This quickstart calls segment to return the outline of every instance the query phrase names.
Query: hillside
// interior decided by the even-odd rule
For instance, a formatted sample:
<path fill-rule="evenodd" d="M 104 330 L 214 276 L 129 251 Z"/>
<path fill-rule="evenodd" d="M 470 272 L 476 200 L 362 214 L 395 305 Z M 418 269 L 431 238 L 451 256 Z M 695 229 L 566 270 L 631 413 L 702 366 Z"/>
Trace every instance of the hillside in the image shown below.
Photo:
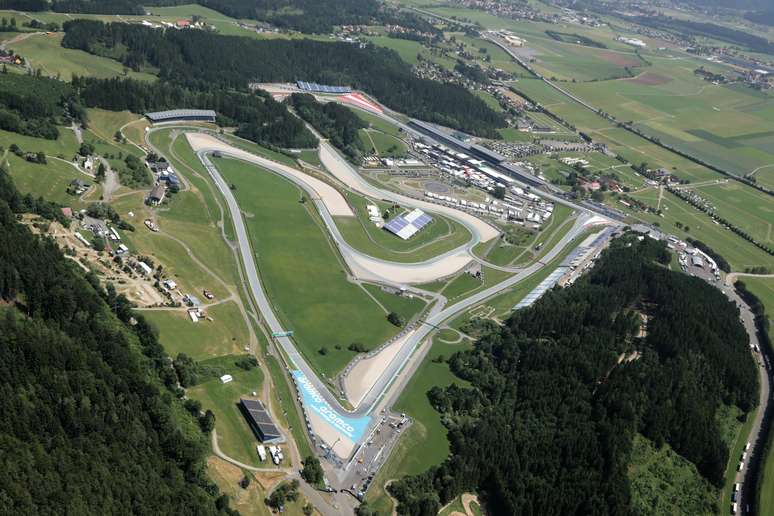
<path fill-rule="evenodd" d="M 665 444 L 694 467 L 707 483 L 720 488 L 729 454 L 716 421 L 716 409 L 722 403 L 737 405 L 744 413 L 755 407 L 758 387 L 754 363 L 747 348 L 747 335 L 738 320 L 737 309 L 718 291 L 700 280 L 668 271 L 661 264 L 670 259 L 662 243 L 625 238 L 615 241 L 590 274 L 570 288 L 553 290 L 530 308 L 515 312 L 505 326 L 477 341 L 473 350 L 457 353 L 449 359 L 452 371 L 472 387 L 433 388 L 427 395 L 447 426 L 453 453 L 444 463 L 420 475 L 391 484 L 389 490 L 399 502 L 399 514 L 426 514 L 463 492 L 474 491 L 484 495 L 487 506 L 494 514 L 623 514 L 633 512 L 633 485 L 628 473 L 635 436 L 640 433 L 661 449 Z M 640 336 L 641 313 L 648 319 L 644 338 Z M 637 493 L 638 504 L 646 494 Z"/>
<path fill-rule="evenodd" d="M 90 274 L 84 277 L 50 238 L 34 236 L 28 228 L 17 222 L 15 212 L 33 210 L 48 218 L 61 217 L 57 209 L 43 201 L 31 203 L 16 192 L 6 173 L 0 169 L 0 393 L 0 407 L 5 415 L 0 424 L 0 514 L 126 514 L 140 512 L 150 514 L 206 514 L 229 513 L 225 499 L 216 499 L 219 489 L 206 478 L 204 466 L 208 440 L 174 394 L 177 380 L 154 333 L 141 316 L 133 314 L 126 300 L 109 287 L 105 291 Z"/>

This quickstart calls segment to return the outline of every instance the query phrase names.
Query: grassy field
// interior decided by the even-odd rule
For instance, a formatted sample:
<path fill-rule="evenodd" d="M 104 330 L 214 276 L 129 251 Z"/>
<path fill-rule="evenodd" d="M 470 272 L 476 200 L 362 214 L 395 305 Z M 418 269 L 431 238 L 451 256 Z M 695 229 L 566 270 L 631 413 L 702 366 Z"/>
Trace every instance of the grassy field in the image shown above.
<path fill-rule="evenodd" d="M 707 63 L 692 57 L 670 58 L 649 58 L 653 63 L 647 74 L 635 79 L 597 82 L 593 84 L 572 84 L 567 86 L 574 94 L 624 121 L 631 121 L 643 131 L 659 138 L 663 141 L 736 174 L 745 175 L 757 169 L 774 163 L 774 96 L 737 85 L 714 85 L 695 75 L 692 70 Z M 774 176 L 774 170 L 763 169 L 759 172 L 762 182 L 770 181 Z"/>
<path fill-rule="evenodd" d="M 223 385 L 218 378 L 212 378 L 187 390 L 189 396 L 201 402 L 203 410 L 212 410 L 215 415 L 219 446 L 225 454 L 243 463 L 256 466 L 267 466 L 259 461 L 255 447 L 258 442 L 238 406 L 240 397 L 251 397 L 252 392 L 260 393 L 263 377 L 260 366 L 246 371 L 233 364 L 239 357 L 235 355 L 230 355 L 219 358 L 203 361 L 202 366 L 210 365 L 223 367 L 223 372 L 232 375 L 233 381 Z"/>
<path fill-rule="evenodd" d="M 396 137 L 389 134 L 380 132 L 376 130 L 370 130 L 360 129 L 359 136 L 366 149 L 366 154 L 375 154 L 384 157 L 401 157 L 406 155 L 407 151 L 407 146 L 403 141 Z"/>
<path fill-rule="evenodd" d="M 771 257 L 761 250 L 743 240 L 731 232 L 714 223 L 708 216 L 687 204 L 668 192 L 664 192 L 664 196 L 661 203 L 663 218 L 651 213 L 635 212 L 616 202 L 610 204 L 626 213 L 635 214 L 637 218 L 653 223 L 658 223 L 663 230 L 682 239 L 689 237 L 701 240 L 709 245 L 729 262 L 733 270 L 740 271 L 746 268 L 763 265 L 771 263 Z M 631 196 L 652 206 L 657 206 L 657 198 L 658 194 L 656 190 L 650 190 L 641 194 L 635 194 Z M 682 223 L 684 228 L 677 228 L 676 222 Z M 689 227 L 689 231 L 685 231 L 685 226 Z"/>
<path fill-rule="evenodd" d="M 108 58 L 96 56 L 80 50 L 70 49 L 61 47 L 61 43 L 64 33 L 55 33 L 51 34 L 36 34 L 14 44 L 13 49 L 25 58 L 34 69 L 41 69 L 44 74 L 53 77 L 59 77 L 69 81 L 73 75 L 106 78 L 124 76 L 139 80 L 156 80 L 155 76 L 148 73 L 139 73 L 127 69 L 119 62 Z"/>
<path fill-rule="evenodd" d="M 155 325 L 159 330 L 160 341 L 169 355 L 174 357 L 179 353 L 184 353 L 196 360 L 203 360 L 209 358 L 243 352 L 244 347 L 249 345 L 249 336 L 248 329 L 235 302 L 228 301 L 224 303 L 204 309 L 214 321 L 202 320 L 196 323 L 192 322 L 185 311 L 157 310 L 146 310 L 142 314 Z"/>
<path fill-rule="evenodd" d="M 453 375 L 445 362 L 438 363 L 433 360 L 441 356 L 448 358 L 451 354 L 470 348 L 469 340 L 459 344 L 446 344 L 435 339 L 427 355 L 396 403 L 395 410 L 405 413 L 412 418 L 412 424 L 405 432 L 396 445 L 390 457 L 377 474 L 367 496 L 370 505 L 381 514 L 387 514 L 391 512 L 392 503 L 385 493 L 383 486 L 390 479 L 421 473 L 431 466 L 441 463 L 449 454 L 449 443 L 446 437 L 446 429 L 441 422 L 440 415 L 429 403 L 426 393 L 434 386 L 444 387 L 455 383 L 464 387 L 465 382 Z"/>
<path fill-rule="evenodd" d="M 235 193 L 245 216 L 245 220 L 256 252 L 265 290 L 274 303 L 276 313 L 289 329 L 294 329 L 298 348 L 318 371 L 329 377 L 335 375 L 354 355 L 346 349 L 351 342 L 360 342 L 370 348 L 377 347 L 397 331 L 388 321 L 382 309 L 358 286 L 347 281 L 343 267 L 319 223 L 311 203 L 299 203 L 300 191 L 287 180 L 254 166 L 228 159 L 218 159 L 216 164 L 226 180 L 236 186 Z M 326 354 L 318 353 L 323 348 L 328 349 Z"/>
<path fill-rule="evenodd" d="M 729 447 L 729 460 L 725 470 L 724 481 L 724 486 L 719 496 L 721 510 L 726 511 L 730 508 L 732 491 L 738 463 L 744 448 L 747 442 L 755 415 L 755 412 L 748 413 L 745 423 L 740 423 L 737 418 L 741 413 L 740 409 L 733 407 L 723 409 L 721 406 L 718 419 L 721 429 L 721 434 Z M 764 511 L 760 514 L 766 514 Z"/>
<path fill-rule="evenodd" d="M 406 295 L 398 295 L 385 292 L 379 285 L 363 284 L 363 288 L 383 306 L 387 312 L 394 312 L 401 316 L 403 320 L 408 321 L 423 310 L 427 304 L 422 298 L 416 297 L 409 297 Z"/>
<path fill-rule="evenodd" d="M 665 444 L 658 450 L 652 442 L 641 435 L 635 434 L 628 475 L 631 484 L 632 502 L 632 514 L 641 516 L 676 514 L 707 515 L 718 514 L 717 505 L 717 489 L 701 476 L 693 464 L 673 451 L 669 445 Z"/>
<path fill-rule="evenodd" d="M 23 150 L 27 152 L 35 152 L 42 151 L 48 156 L 55 156 L 70 160 L 74 156 L 78 149 L 78 144 L 73 131 L 68 128 L 59 127 L 59 137 L 55 140 L 51 140 L 27 136 L 12 132 L 0 130 L 0 144 L 7 149 L 11 144 L 15 144 Z"/>
<path fill-rule="evenodd" d="M 760 514 L 769 514 L 774 513 L 774 438 L 770 438 L 766 450 L 767 454 L 764 461 L 761 479 L 758 488 L 758 509 Z M 767 316 L 770 322 L 770 327 L 774 316 L 774 279 L 770 278 L 763 278 L 741 277 L 740 279 L 755 296 L 759 298 L 764 305 Z"/>
<path fill-rule="evenodd" d="M 378 228 L 369 220 L 366 205 L 375 203 L 382 214 L 390 205 L 380 201 L 372 201 L 351 192 L 345 192 L 345 196 L 355 211 L 356 217 L 334 217 L 335 222 L 346 242 L 355 248 L 369 255 L 382 259 L 406 263 L 422 261 L 433 257 L 465 244 L 471 237 L 469 231 L 459 223 L 441 216 L 435 216 L 433 222 L 409 240 L 403 240 L 383 229 Z"/>
<path fill-rule="evenodd" d="M 44 165 L 29 162 L 9 152 L 6 157 L 6 168 L 19 191 L 24 194 L 28 193 L 36 197 L 42 197 L 47 200 L 78 209 L 84 206 L 79 197 L 66 193 L 70 182 L 74 179 L 80 179 L 87 183 L 93 184 L 93 179 L 79 171 L 69 163 L 53 158 L 48 158 L 48 163 Z"/>
<path fill-rule="evenodd" d="M 391 49 L 398 53 L 402 60 L 409 64 L 414 65 L 418 63 L 417 55 L 423 52 L 423 47 L 420 42 L 383 36 L 369 36 L 367 39 L 375 45 Z"/>

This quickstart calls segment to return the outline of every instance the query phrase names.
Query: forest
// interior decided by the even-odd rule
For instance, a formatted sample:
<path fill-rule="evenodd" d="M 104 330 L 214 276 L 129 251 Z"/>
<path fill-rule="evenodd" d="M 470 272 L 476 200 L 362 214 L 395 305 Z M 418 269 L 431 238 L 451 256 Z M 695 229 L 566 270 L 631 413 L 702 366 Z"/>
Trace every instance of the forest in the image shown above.
<path fill-rule="evenodd" d="M 393 482 L 388 489 L 398 501 L 399 514 L 430 515 L 462 492 L 478 492 L 492 514 L 554 515 L 628 514 L 632 495 L 627 474 L 634 436 L 641 433 L 659 448 L 666 444 L 697 467 L 699 473 L 714 485 L 721 486 L 729 452 L 716 423 L 716 411 L 721 404 L 735 405 L 747 413 L 757 404 L 758 379 L 745 331 L 738 319 L 738 308 L 716 289 L 698 279 L 666 269 L 670 256 L 663 243 L 625 236 L 615 240 L 589 273 L 569 288 L 552 290 L 531 307 L 514 313 L 504 324 L 479 339 L 472 350 L 456 353 L 448 361 L 455 375 L 469 382 L 469 387 L 434 388 L 427 394 L 432 406 L 441 413 L 452 446 L 448 460 L 424 473 Z"/>
<path fill-rule="evenodd" d="M 48 219 L 61 218 L 61 210 L 41 200 L 31 204 L 17 192 L 5 171 L 0 170 L 0 409 L 7 417 L 0 418 L 0 514 L 235 514 L 228 507 L 228 501 L 207 478 L 205 468 L 208 443 L 200 422 L 182 408 L 176 374 L 158 341 L 156 332 L 109 283 L 104 289 L 92 273 L 83 274 L 76 264 L 65 257 L 52 238 L 36 236 L 16 219 L 21 212 L 31 210 Z"/>
<path fill-rule="evenodd" d="M 304 126 L 302 122 L 288 112 L 284 105 L 275 101 L 271 96 L 260 91 L 252 92 L 214 89 L 204 91 L 178 86 L 172 83 L 158 81 L 152 83 L 123 78 L 100 79 L 96 78 L 73 77 L 72 87 L 77 91 L 84 105 L 117 111 L 128 110 L 137 113 L 169 109 L 188 108 L 214 109 L 218 114 L 217 123 L 226 126 L 237 126 L 237 135 L 271 147 L 296 148 L 308 148 L 316 145 L 316 139 Z"/>
<path fill-rule="evenodd" d="M 257 40 L 241 37 L 223 36 L 202 31 L 158 31 L 139 25 L 82 20 L 64 23 L 66 34 L 61 45 L 120 60 L 131 69 L 140 70 L 148 65 L 159 70 L 161 81 L 196 91 L 236 90 L 246 91 L 251 83 L 309 81 L 325 84 L 348 85 L 368 92 L 390 108 L 424 120 L 445 125 L 480 136 L 497 137 L 496 128 L 505 126 L 504 118 L 463 87 L 415 77 L 410 67 L 392 50 L 372 45 L 363 48 L 343 42 L 329 43 L 306 39 L 282 40 Z"/>
<path fill-rule="evenodd" d="M 365 128 L 367 124 L 349 109 L 333 102 L 323 103 L 317 102 L 313 95 L 294 93 L 289 97 L 288 101 L 298 114 L 324 136 L 330 140 L 332 144 L 353 160 L 359 159 L 365 150 L 358 133 L 359 129 Z"/>
<path fill-rule="evenodd" d="M 80 107 L 77 97 L 70 86 L 63 82 L 54 79 L 9 73 L 5 70 L 0 76 L 0 129 L 30 136 L 56 140 L 59 134 L 56 125 L 65 123 L 70 117 L 82 120 L 85 116 L 84 110 Z"/>

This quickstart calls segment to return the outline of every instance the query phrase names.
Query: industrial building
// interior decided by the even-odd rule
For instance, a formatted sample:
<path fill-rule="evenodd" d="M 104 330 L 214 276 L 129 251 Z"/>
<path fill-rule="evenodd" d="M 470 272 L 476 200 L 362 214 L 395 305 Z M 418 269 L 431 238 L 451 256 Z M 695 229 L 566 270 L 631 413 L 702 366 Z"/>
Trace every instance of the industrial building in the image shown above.
<path fill-rule="evenodd" d="M 260 400 L 240 399 L 240 407 L 249 425 L 259 440 L 265 443 L 275 443 L 284 441 L 283 437 L 272 420 L 270 415 Z"/>
<path fill-rule="evenodd" d="M 210 122 L 214 123 L 216 120 L 216 112 L 212 110 L 196 109 L 176 109 L 172 110 L 146 113 L 145 116 L 153 123 L 160 123 L 182 121 L 195 121 Z"/>

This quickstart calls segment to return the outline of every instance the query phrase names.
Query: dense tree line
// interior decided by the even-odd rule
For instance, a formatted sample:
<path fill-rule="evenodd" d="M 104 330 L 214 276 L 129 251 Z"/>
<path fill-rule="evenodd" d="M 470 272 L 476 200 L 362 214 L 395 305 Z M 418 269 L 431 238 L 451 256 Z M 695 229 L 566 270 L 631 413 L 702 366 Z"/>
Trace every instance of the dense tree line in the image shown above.
<path fill-rule="evenodd" d="M 181 108 L 214 109 L 218 114 L 218 124 L 228 126 L 238 126 L 236 135 L 271 146 L 300 148 L 316 146 L 316 139 L 304 126 L 302 122 L 288 112 L 283 105 L 277 102 L 269 95 L 258 92 L 254 93 L 220 89 L 201 91 L 178 86 L 173 83 L 159 81 L 151 83 L 124 78 L 99 79 L 74 77 L 72 83 L 85 105 L 118 111 L 125 110 L 140 113 L 151 111 Z"/>
<path fill-rule="evenodd" d="M 145 15 L 145 9 L 140 4 L 134 0 L 53 0 L 51 6 L 51 10 L 56 12 L 71 13 L 98 14 L 114 14 Z"/>
<path fill-rule="evenodd" d="M 330 43 L 305 39 L 293 40 L 257 40 L 241 37 L 223 36 L 203 31 L 159 31 L 138 25 L 81 20 L 64 23 L 66 34 L 62 45 L 117 59 L 136 71 L 148 65 L 158 70 L 162 81 L 198 92 L 234 89 L 244 91 L 254 82 L 289 82 L 305 80 L 327 84 L 350 85 L 373 95 L 389 107 L 415 117 L 449 126 L 482 136 L 497 137 L 496 128 L 506 125 L 503 116 L 493 111 L 480 99 L 461 86 L 441 83 L 415 77 L 410 68 L 394 51 L 371 45 L 364 48 L 341 42 Z"/>
<path fill-rule="evenodd" d="M 293 93 L 289 98 L 289 103 L 302 118 L 308 122 L 319 132 L 330 140 L 332 144 L 341 150 L 352 159 L 358 159 L 365 150 L 359 135 L 359 130 L 368 126 L 365 122 L 349 109 L 333 102 L 323 103 L 316 102 L 314 95 Z"/>
<path fill-rule="evenodd" d="M 206 478 L 207 439 L 190 416 L 176 408 L 177 378 L 152 328 L 110 284 L 103 290 L 94 274 L 83 275 L 73 262 L 65 258 L 52 238 L 35 236 L 17 220 L 19 196 L 4 171 L 0 171 L 0 374 L 0 410 L 9 417 L 0 418 L 0 514 L 206 514 L 229 513 L 226 497 L 217 498 L 219 489 Z"/>
<path fill-rule="evenodd" d="M 472 350 L 455 354 L 449 361 L 452 372 L 469 383 L 469 387 L 434 388 L 427 394 L 432 404 L 441 414 L 452 446 L 449 459 L 424 473 L 390 484 L 400 514 L 429 515 L 463 491 L 475 491 L 483 496 L 492 514 L 554 515 L 576 514 L 628 514 L 631 495 L 627 471 L 634 434 L 642 433 L 659 447 L 666 443 L 697 466 L 699 472 L 716 486 L 721 486 L 730 451 L 721 439 L 715 412 L 721 403 L 736 405 L 745 412 L 757 405 L 757 376 L 746 333 L 738 319 L 738 309 L 716 289 L 698 279 L 666 269 L 670 256 L 663 243 L 626 237 L 615 241 L 593 269 L 570 288 L 552 290 L 531 307 L 514 313 L 505 325 L 479 339 Z"/>
<path fill-rule="evenodd" d="M 703 242 L 692 238 L 687 238 L 686 241 L 693 246 L 697 248 L 712 258 L 716 263 L 719 269 L 727 273 L 731 273 L 731 269 L 730 265 L 725 258 Z"/>
<path fill-rule="evenodd" d="M 8 73 L 0 73 L 0 129 L 30 136 L 56 140 L 59 134 L 56 125 L 64 123 L 72 117 L 81 120 L 85 118 L 85 113 L 71 87 L 65 83 L 50 78 Z"/>
<path fill-rule="evenodd" d="M 32 11 L 36 12 L 48 10 L 49 4 L 47 0 L 0 0 L 0 9 L 9 10 Z"/>

